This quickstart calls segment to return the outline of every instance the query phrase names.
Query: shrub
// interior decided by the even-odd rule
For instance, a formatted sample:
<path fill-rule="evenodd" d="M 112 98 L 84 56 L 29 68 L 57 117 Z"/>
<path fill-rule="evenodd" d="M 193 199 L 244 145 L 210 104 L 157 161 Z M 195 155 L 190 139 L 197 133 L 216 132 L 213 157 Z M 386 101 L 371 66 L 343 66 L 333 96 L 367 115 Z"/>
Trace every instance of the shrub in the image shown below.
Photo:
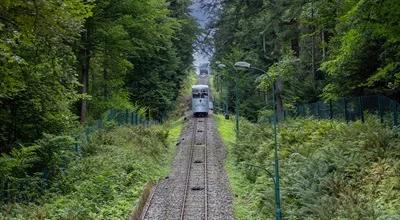
<path fill-rule="evenodd" d="M 1 180 L 22 181 L 29 184 L 25 186 L 24 191 L 14 190 L 16 200 L 1 204 L 0 218 L 31 219 L 119 219 L 128 217 L 138 200 L 146 183 L 156 180 L 168 172 L 169 163 L 173 150 L 167 126 L 137 127 L 125 126 L 127 127 L 112 127 L 93 133 L 82 146 L 82 153 L 79 159 L 77 154 L 69 154 L 67 150 L 70 145 L 74 153 L 74 146 L 71 138 L 53 137 L 49 136 L 44 140 L 39 141 L 35 146 L 22 148 L 14 151 L 11 155 L 0 157 Z M 34 173 L 34 175 L 28 175 L 34 168 L 40 170 L 38 167 L 44 167 L 49 170 L 50 178 L 46 183 L 49 187 L 42 187 L 43 173 Z M 174 124 L 174 140 L 180 132 L 175 132 L 175 127 L 181 128 L 181 122 Z M 35 194 L 34 200 L 23 197 Z"/>
<path fill-rule="evenodd" d="M 348 124 L 336 121 L 309 119 L 299 119 L 286 121 L 279 126 L 279 148 L 283 217 L 290 219 L 400 219 L 400 174 L 399 170 L 400 148 L 400 140 L 395 130 L 381 125 L 378 121 L 371 118 L 364 123 L 356 122 Z M 267 124 L 257 125 L 242 121 L 241 126 L 241 135 L 237 144 L 229 150 L 234 164 L 234 172 L 238 172 L 252 184 L 246 188 L 254 189 L 244 193 L 238 193 L 239 197 L 257 199 L 256 205 L 254 212 L 259 212 L 263 219 L 274 218 L 274 194 L 273 183 L 264 170 L 255 168 L 246 164 L 258 165 L 273 171 L 273 139 L 271 126 Z"/>

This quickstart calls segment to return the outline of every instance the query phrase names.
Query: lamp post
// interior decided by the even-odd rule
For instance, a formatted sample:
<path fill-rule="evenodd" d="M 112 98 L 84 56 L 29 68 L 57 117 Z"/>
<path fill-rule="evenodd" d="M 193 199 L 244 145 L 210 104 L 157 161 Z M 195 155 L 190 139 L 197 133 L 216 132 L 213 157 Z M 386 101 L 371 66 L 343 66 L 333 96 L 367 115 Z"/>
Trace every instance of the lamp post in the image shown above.
<path fill-rule="evenodd" d="M 228 113 L 228 94 L 226 94 L 226 99 L 224 105 L 224 110 L 225 118 Z M 216 63 L 218 68 L 221 69 L 225 69 L 226 67 L 226 65 L 221 63 L 222 62 L 217 61 Z"/>
<path fill-rule="evenodd" d="M 238 74 L 235 74 L 235 103 L 236 121 L 236 141 L 238 140 L 239 132 L 239 127 L 240 109 L 239 90 L 238 86 L 239 80 Z M 218 68 L 223 69 L 227 67 L 226 65 L 222 63 L 217 61 L 216 63 L 217 63 Z M 233 67 L 232 69 L 235 71 L 235 70 Z M 228 99 L 228 95 L 227 94 L 227 99 Z M 228 104 L 228 100 L 227 101 L 226 103 Z M 227 110 L 228 112 L 228 109 Z"/>
<path fill-rule="evenodd" d="M 251 69 L 259 71 L 265 74 L 269 77 L 272 82 L 272 92 L 273 100 L 272 98 L 273 103 L 272 103 L 274 111 L 273 123 L 274 143 L 274 176 L 273 181 L 274 179 L 275 197 L 275 210 L 276 220 L 280 220 L 281 218 L 281 209 L 280 190 L 280 186 L 279 179 L 280 181 L 279 170 L 278 145 L 277 136 L 277 121 L 278 123 L 277 114 L 276 104 L 275 89 L 275 83 L 270 76 L 265 73 L 267 72 L 262 69 L 255 67 L 254 67 L 249 63 L 241 61 L 234 64 L 235 67 L 239 69 L 244 69 L 246 70 Z"/>

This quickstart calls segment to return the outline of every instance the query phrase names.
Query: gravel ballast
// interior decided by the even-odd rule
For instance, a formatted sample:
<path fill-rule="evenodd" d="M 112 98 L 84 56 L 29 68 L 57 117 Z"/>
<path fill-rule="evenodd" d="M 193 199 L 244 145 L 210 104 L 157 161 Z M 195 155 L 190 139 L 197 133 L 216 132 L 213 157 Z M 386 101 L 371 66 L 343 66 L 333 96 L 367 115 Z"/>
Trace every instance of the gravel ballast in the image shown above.
<path fill-rule="evenodd" d="M 194 118 L 190 118 L 186 124 L 182 132 L 170 175 L 156 185 L 153 189 L 152 195 L 148 200 L 142 215 L 142 219 L 150 220 L 177 219 L 181 219 L 182 207 L 183 201 L 185 205 L 188 214 L 185 214 L 183 219 L 205 219 L 203 211 L 205 206 L 203 201 L 207 200 L 207 219 L 220 219 L 227 220 L 234 219 L 232 204 L 232 196 L 230 191 L 228 179 L 224 169 L 225 150 L 217 131 L 216 125 L 211 114 L 207 120 L 201 120 Z M 191 185 L 188 190 L 192 193 L 186 195 L 186 202 L 184 194 L 186 186 L 186 178 L 191 152 L 190 148 L 193 143 L 195 148 L 197 143 L 199 138 L 192 142 L 192 138 L 196 138 L 192 133 L 198 130 L 193 128 L 196 124 L 196 120 L 208 124 L 202 127 L 207 128 L 203 135 L 207 135 L 207 147 L 202 149 L 203 153 L 205 148 L 207 151 L 207 184 L 204 188 L 204 181 L 200 181 L 203 174 L 198 174 L 196 171 L 198 164 L 193 165 L 192 176 L 197 175 L 195 179 L 199 179 L 199 183 L 193 182 L 198 185 L 200 189 L 193 189 Z M 203 196 L 196 195 L 204 195 L 205 191 L 207 192 L 205 200 Z M 193 157 L 193 164 L 198 159 Z"/>

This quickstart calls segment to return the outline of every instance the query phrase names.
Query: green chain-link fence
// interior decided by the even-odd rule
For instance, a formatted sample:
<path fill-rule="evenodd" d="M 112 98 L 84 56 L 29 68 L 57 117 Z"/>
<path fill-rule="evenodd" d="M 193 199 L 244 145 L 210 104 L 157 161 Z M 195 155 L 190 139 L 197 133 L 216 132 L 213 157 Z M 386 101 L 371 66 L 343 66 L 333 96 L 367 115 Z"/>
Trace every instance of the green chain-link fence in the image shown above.
<path fill-rule="evenodd" d="M 91 137 L 95 132 L 100 131 L 104 128 L 112 124 L 120 126 L 122 125 L 145 126 L 145 127 L 160 124 L 166 119 L 152 120 L 148 119 L 142 116 L 138 113 L 134 111 L 120 110 L 109 110 L 102 118 L 91 122 L 82 129 L 84 130 L 75 136 L 75 145 L 68 147 L 63 151 L 65 155 L 62 156 L 60 168 L 63 173 L 67 165 L 72 160 L 79 160 L 81 157 L 81 147 L 89 142 Z M 20 176 L 8 176 L 9 179 L 4 179 L 0 180 L 0 204 L 3 202 L 29 202 L 34 201 L 38 194 L 49 188 L 50 184 L 49 175 L 50 174 L 47 167 L 43 171 L 30 175 L 25 176 L 22 172 Z M 14 160 L 10 156 L 9 160 Z"/>
<path fill-rule="evenodd" d="M 359 120 L 364 122 L 367 114 L 376 115 L 382 123 L 394 126 L 398 126 L 399 122 L 400 104 L 393 100 L 384 96 L 362 96 L 360 97 L 350 97 L 344 98 L 334 101 L 324 102 L 322 101 L 314 103 L 296 106 L 296 109 L 285 111 L 285 117 L 312 117 L 324 119 L 331 119 L 342 120 L 347 122 Z"/>
<path fill-rule="evenodd" d="M 130 124 L 128 125 L 138 126 L 136 125 L 148 126 L 160 124 L 164 122 L 165 118 L 163 117 L 157 120 L 149 119 L 140 115 L 140 114 L 134 111 L 124 110 L 116 110 L 112 109 L 112 110 L 107 111 L 104 117 L 93 122 L 88 124 L 84 129 L 84 132 L 80 134 L 77 138 L 75 149 L 80 154 L 80 143 L 87 142 L 89 137 L 92 133 L 97 131 L 105 127 L 106 123 L 115 123 L 120 126 Z"/>
<path fill-rule="evenodd" d="M 298 105 L 291 109 L 284 111 L 284 118 L 309 117 L 324 119 L 331 119 L 340 120 L 348 122 L 360 120 L 360 121 L 364 122 L 368 114 L 369 115 L 373 115 L 379 118 L 382 123 L 392 126 L 399 126 L 400 104 L 394 100 L 384 96 L 374 95 L 376 96 L 369 96 L 351 97 L 341 98 L 335 101 L 330 101 L 326 102 L 322 101 L 308 104 Z M 227 112 L 227 104 L 222 100 L 215 100 L 214 107 L 215 112 L 223 113 Z"/>

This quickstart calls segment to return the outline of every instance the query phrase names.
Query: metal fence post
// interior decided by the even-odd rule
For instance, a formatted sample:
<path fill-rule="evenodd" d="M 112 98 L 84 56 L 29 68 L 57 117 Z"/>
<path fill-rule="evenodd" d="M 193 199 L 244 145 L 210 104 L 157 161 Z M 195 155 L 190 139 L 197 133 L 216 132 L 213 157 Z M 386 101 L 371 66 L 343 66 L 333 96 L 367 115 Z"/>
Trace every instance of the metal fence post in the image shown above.
<path fill-rule="evenodd" d="M 89 142 L 89 133 L 90 135 L 89 131 L 89 127 L 88 126 L 85 130 L 85 136 L 86 142 Z"/>
<path fill-rule="evenodd" d="M 112 109 L 108 112 L 107 116 L 107 120 L 112 120 L 112 116 L 113 110 Z"/>
<path fill-rule="evenodd" d="M 398 124 L 398 104 L 396 102 L 392 101 L 393 106 L 394 104 L 393 111 L 393 126 L 397 126 Z"/>
<path fill-rule="evenodd" d="M 347 124 L 349 122 L 347 108 L 347 100 L 348 99 L 344 98 L 344 114 L 346 122 Z"/>
<path fill-rule="evenodd" d="M 383 115 L 382 101 L 382 97 L 380 96 L 378 96 L 378 104 L 379 110 L 380 120 L 382 124 L 384 122 Z"/>
<path fill-rule="evenodd" d="M 100 129 L 103 127 L 103 122 L 101 118 L 98 120 L 97 121 L 97 128 Z"/>
<path fill-rule="evenodd" d="M 363 110 L 364 112 L 362 98 L 360 95 L 359 100 L 359 109 L 360 113 L 359 111 L 361 119 L 361 120 L 364 124 L 365 121 L 364 114 Z"/>
<path fill-rule="evenodd" d="M 115 119 L 114 120 L 118 123 L 116 124 L 121 125 L 120 120 L 120 116 L 119 112 L 115 111 Z"/>

